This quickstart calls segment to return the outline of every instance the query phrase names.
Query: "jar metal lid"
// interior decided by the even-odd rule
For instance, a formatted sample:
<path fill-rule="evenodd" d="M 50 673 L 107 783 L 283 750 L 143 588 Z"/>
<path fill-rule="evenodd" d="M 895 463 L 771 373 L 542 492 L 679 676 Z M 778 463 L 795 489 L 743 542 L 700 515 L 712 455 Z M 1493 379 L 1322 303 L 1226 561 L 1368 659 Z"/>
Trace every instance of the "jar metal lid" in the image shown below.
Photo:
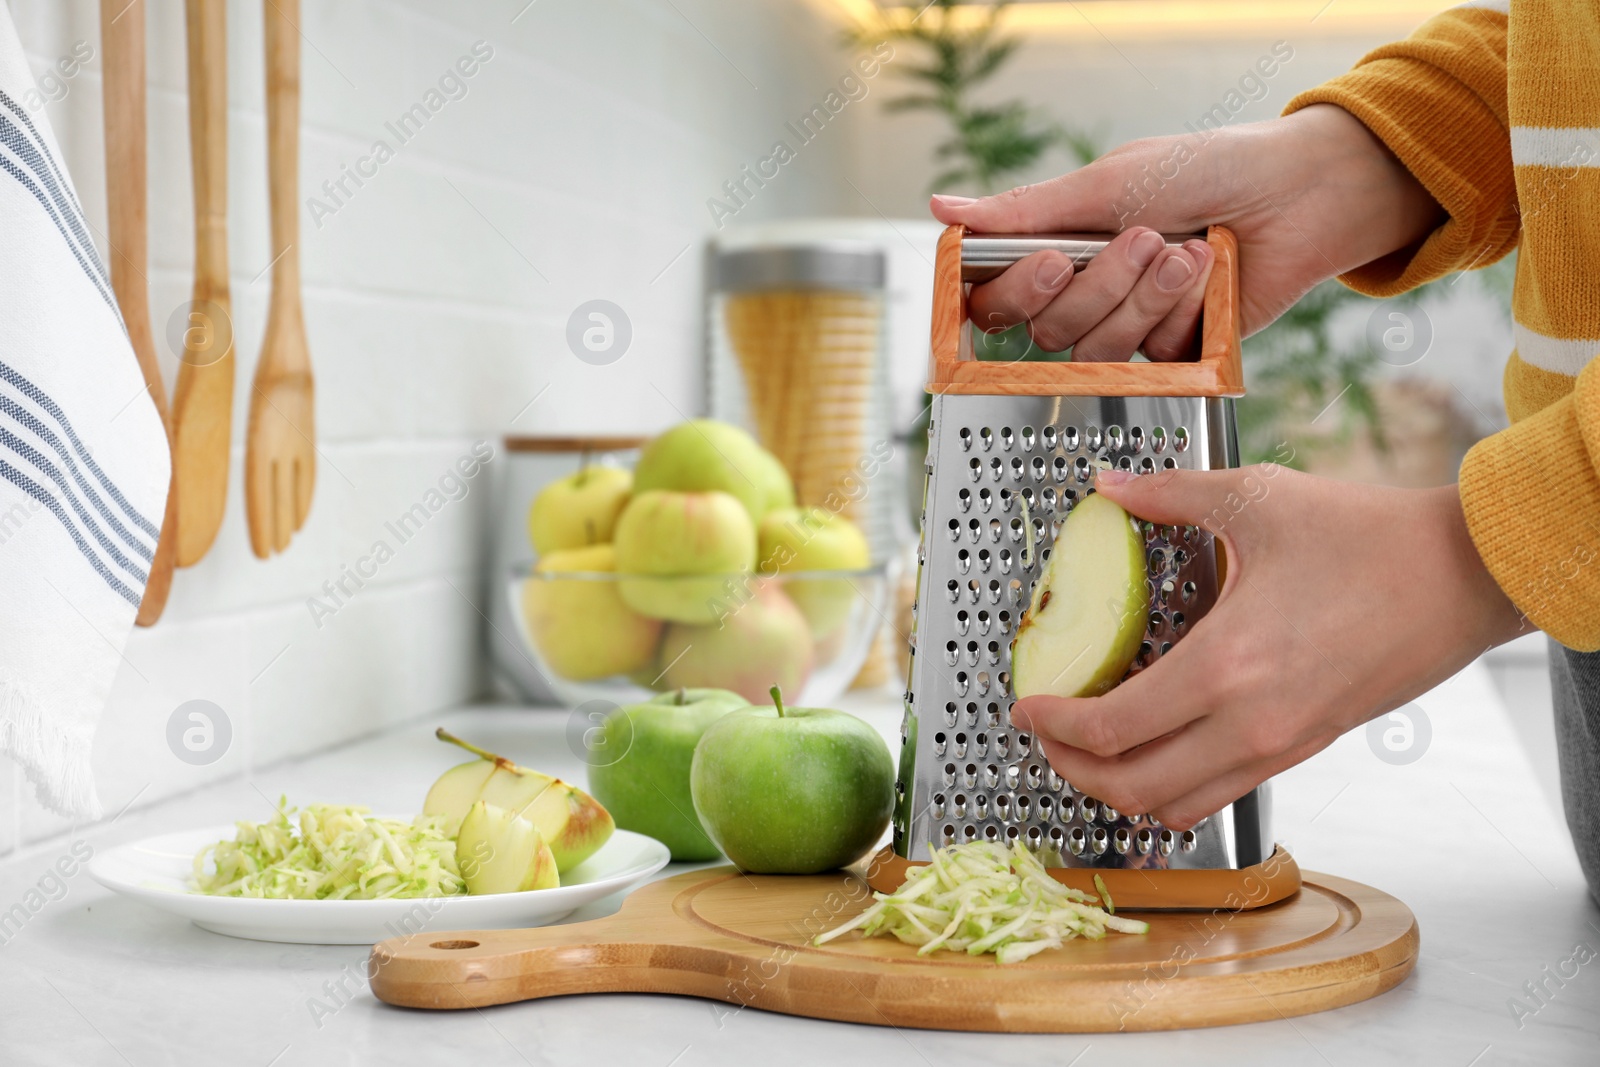
<path fill-rule="evenodd" d="M 881 249 L 865 243 L 840 241 L 795 245 L 778 245 L 720 251 L 715 254 L 715 281 L 718 291 L 741 292 L 791 289 L 882 290 L 885 284 L 886 258 Z"/>

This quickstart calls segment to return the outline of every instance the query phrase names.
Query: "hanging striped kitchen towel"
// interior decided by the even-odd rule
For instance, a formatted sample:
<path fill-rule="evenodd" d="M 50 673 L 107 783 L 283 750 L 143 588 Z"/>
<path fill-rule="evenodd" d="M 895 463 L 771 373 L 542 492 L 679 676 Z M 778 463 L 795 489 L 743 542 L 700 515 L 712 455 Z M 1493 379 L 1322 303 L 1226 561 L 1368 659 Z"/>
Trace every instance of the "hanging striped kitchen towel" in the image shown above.
<path fill-rule="evenodd" d="M 168 444 L 126 334 L 109 282 L 44 112 L 27 105 L 40 100 L 6 5 L 0 5 L 0 750 L 21 764 L 42 803 L 63 814 L 94 819 L 100 812 L 90 761 L 94 732 L 120 667 L 159 534 L 169 476 Z"/>

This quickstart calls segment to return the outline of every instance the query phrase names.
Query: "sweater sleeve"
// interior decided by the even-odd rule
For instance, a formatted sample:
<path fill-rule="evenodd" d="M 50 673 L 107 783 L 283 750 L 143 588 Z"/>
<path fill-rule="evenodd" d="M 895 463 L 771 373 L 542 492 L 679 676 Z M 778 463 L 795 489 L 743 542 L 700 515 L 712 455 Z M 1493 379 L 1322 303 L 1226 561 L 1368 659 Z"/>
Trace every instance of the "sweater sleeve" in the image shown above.
<path fill-rule="evenodd" d="M 1579 376 L 1575 391 L 1504 430 L 1481 441 L 1470 450 L 1460 472 L 1461 497 L 1469 531 L 1482 559 L 1500 587 L 1532 624 L 1565 646 L 1586 652 L 1600 649 L 1600 533 L 1600 361 L 1592 361 Z"/>
<path fill-rule="evenodd" d="M 1316 103 L 1331 103 L 1351 113 L 1379 138 L 1445 209 L 1448 219 L 1419 245 L 1397 251 L 1340 276 L 1340 281 L 1369 296 L 1389 297 L 1451 272 L 1490 265 L 1516 247 L 1519 225 L 1507 110 L 1506 51 L 1508 16 L 1487 6 L 1453 7 L 1431 19 L 1407 39 L 1378 48 L 1364 57 L 1351 71 L 1290 100 L 1285 115 Z"/>

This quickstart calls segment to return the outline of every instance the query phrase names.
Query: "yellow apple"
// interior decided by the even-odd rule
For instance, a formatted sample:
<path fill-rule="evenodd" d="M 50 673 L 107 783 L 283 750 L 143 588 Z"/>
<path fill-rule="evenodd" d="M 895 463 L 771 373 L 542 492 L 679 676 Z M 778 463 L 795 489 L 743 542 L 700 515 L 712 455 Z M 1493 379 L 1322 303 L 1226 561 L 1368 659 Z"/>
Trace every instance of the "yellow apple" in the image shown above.
<path fill-rule="evenodd" d="M 763 519 L 758 530 L 760 571 L 768 575 L 839 570 L 857 570 L 870 566 L 870 548 L 861 530 L 852 521 L 817 506 L 803 509 L 789 508 L 774 510 Z M 799 578 L 783 582 L 784 591 L 807 618 L 813 636 L 821 640 L 836 632 L 848 619 L 858 592 L 848 579 Z"/>
<path fill-rule="evenodd" d="M 619 582 L 621 597 L 631 609 L 650 617 L 688 623 L 711 623 L 729 610 L 728 579 L 753 570 L 757 541 L 753 522 L 740 502 L 728 493 L 649 490 L 637 494 L 625 509 L 615 528 L 616 571 L 625 577 Z"/>
<path fill-rule="evenodd" d="M 694 626 L 675 624 L 667 628 L 659 658 L 665 669 L 661 684 L 667 689 L 712 687 L 730 690 L 750 700 L 760 700 L 775 684 L 799 693 L 812 669 L 814 647 L 806 618 L 775 583 L 759 582 L 748 600 L 731 608 L 720 624 Z"/>
<path fill-rule="evenodd" d="M 559 551 L 610 542 L 616 521 L 632 492 L 633 478 L 629 471 L 605 466 L 586 466 L 577 472 L 546 485 L 534 498 L 528 514 L 528 530 L 533 547 L 540 556 Z"/>
<path fill-rule="evenodd" d="M 635 492 L 663 489 L 678 491 L 719 491 L 732 495 L 745 507 L 753 523 L 759 521 L 770 508 L 793 502 L 793 486 L 781 463 L 744 429 L 712 419 L 695 419 L 669 429 L 648 443 L 641 453 L 634 472 Z"/>
<path fill-rule="evenodd" d="M 653 663 L 662 625 L 657 619 L 635 613 L 624 601 L 617 582 L 610 577 L 616 568 L 614 547 L 608 544 L 554 552 L 542 559 L 522 587 L 522 608 L 528 632 L 545 664 L 561 677 L 578 682 L 634 672 Z"/>

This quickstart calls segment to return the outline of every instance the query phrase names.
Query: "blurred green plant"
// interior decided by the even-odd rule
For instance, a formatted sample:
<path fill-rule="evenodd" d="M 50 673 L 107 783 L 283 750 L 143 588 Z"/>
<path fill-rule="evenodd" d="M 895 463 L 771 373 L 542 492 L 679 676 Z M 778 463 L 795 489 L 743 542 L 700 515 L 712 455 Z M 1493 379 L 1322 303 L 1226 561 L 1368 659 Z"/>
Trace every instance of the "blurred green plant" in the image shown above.
<path fill-rule="evenodd" d="M 1051 148 L 1063 147 L 1082 164 L 1099 155 L 1095 135 L 1067 129 L 1040 115 L 1018 99 L 985 105 L 973 101 L 973 91 L 997 75 L 1023 41 L 1019 36 L 1000 34 L 1000 21 L 1010 2 L 1004 0 L 987 8 L 979 22 L 959 26 L 951 13 L 961 0 L 934 0 L 906 22 L 885 18 L 878 25 L 850 34 L 851 43 L 869 45 L 884 41 L 913 45 L 923 54 L 909 63 L 897 62 L 892 69 L 899 76 L 917 82 L 917 89 L 884 102 L 885 112 L 932 111 L 946 118 L 952 133 L 935 147 L 934 156 L 942 169 L 929 184 L 931 193 L 961 187 L 988 195 L 1009 186 L 1011 177 L 1035 165 Z"/>
<path fill-rule="evenodd" d="M 1316 287 L 1274 322 L 1242 344 L 1248 392 L 1235 405 L 1243 464 L 1282 459 L 1282 445 L 1289 444 L 1295 452 L 1291 466 L 1302 465 L 1317 448 L 1339 447 L 1362 435 L 1380 452 L 1388 448 L 1374 387 L 1385 364 L 1366 342 L 1357 323 L 1379 303 L 1330 279 Z M 1511 282 L 1515 271 L 1515 255 L 1471 274 L 1471 283 L 1509 319 Z M 1456 284 L 1457 275 L 1419 287 L 1391 300 L 1403 308 L 1441 303 L 1446 285 Z M 1318 434 L 1312 427 L 1326 419 L 1333 423 Z"/>

